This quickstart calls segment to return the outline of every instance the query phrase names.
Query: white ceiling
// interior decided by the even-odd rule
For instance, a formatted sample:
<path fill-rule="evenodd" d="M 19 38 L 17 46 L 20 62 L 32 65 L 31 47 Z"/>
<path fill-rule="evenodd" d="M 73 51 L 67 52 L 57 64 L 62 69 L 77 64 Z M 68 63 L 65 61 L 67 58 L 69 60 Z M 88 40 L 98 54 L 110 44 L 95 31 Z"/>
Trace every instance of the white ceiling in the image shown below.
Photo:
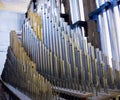
<path fill-rule="evenodd" d="M 5 10 L 17 12 L 24 13 L 26 12 L 29 4 L 31 0 L 0 0 L 0 10 Z"/>

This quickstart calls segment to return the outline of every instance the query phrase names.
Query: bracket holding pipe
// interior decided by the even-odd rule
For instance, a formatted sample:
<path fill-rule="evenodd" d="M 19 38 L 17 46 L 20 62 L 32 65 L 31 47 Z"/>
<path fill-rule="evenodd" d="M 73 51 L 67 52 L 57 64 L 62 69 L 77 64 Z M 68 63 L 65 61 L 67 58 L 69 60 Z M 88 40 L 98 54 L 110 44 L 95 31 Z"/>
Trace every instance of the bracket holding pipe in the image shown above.
<path fill-rule="evenodd" d="M 97 20 L 98 19 L 98 15 L 101 13 L 102 13 L 110 8 L 116 7 L 115 6 L 120 4 L 120 0 L 113 0 L 110 2 L 111 1 L 106 2 L 103 4 L 98 8 L 89 14 L 89 19 L 93 20 Z"/>
<path fill-rule="evenodd" d="M 77 27 L 81 27 L 79 28 L 84 27 L 85 33 L 86 38 L 88 35 L 88 25 L 87 21 L 80 21 L 80 20 L 76 22 L 75 23 L 70 25 L 71 29 L 75 29 Z"/>

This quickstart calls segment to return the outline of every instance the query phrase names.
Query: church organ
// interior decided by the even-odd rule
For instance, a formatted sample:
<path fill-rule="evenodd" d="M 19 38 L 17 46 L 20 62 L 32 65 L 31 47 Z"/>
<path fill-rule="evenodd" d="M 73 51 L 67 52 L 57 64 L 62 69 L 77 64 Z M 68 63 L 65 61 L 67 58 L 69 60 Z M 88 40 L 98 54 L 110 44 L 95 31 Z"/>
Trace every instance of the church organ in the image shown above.
<path fill-rule="evenodd" d="M 82 27 L 76 27 L 72 30 L 70 26 L 60 15 L 60 2 L 56 0 L 39 0 L 34 4 L 37 4 L 35 10 L 30 6 L 27 13 L 27 17 L 24 22 L 22 29 L 22 35 L 20 41 L 14 31 L 11 32 L 11 43 L 8 49 L 8 53 L 6 62 L 4 70 L 2 76 L 3 80 L 9 83 L 23 91 L 29 96 L 35 100 L 39 100 L 40 97 L 43 100 L 50 100 L 54 99 L 56 100 L 62 98 L 67 98 L 67 96 L 72 96 L 74 100 L 82 98 L 93 98 L 102 94 L 103 92 L 106 96 L 111 95 L 110 98 L 118 97 L 120 94 L 120 78 L 119 61 L 119 57 L 113 58 L 111 53 L 108 49 L 110 46 L 110 41 L 113 38 L 108 38 L 109 28 L 107 24 L 107 19 L 109 16 L 107 17 L 111 11 L 107 11 L 103 14 L 98 15 L 98 21 L 100 28 L 101 41 L 105 43 L 102 44 L 102 51 L 99 49 L 94 47 L 91 43 L 87 41 L 87 37 L 85 37 L 85 33 L 86 33 Z M 85 22 L 83 6 L 82 0 L 77 1 L 69 0 L 70 6 L 71 15 L 71 19 L 72 23 L 74 23 L 80 20 Z M 16 75 L 11 76 L 13 71 Z M 97 7 L 100 7 L 99 2 Z M 68 100 L 72 100 L 69 97 Z M 101 20 L 104 19 L 104 22 Z M 104 28 L 103 23 L 105 26 Z M 115 10 L 115 8 L 112 9 Z M 116 56 L 118 52 L 117 51 Z"/>

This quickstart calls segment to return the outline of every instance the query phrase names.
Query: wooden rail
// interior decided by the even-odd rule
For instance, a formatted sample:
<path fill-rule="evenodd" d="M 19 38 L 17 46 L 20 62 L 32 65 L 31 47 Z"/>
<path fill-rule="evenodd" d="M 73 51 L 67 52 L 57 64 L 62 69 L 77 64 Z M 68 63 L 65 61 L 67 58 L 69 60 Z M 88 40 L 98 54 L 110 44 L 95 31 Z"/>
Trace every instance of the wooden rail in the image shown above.
<path fill-rule="evenodd" d="M 2 85 L 1 89 L 2 87 L 4 91 L 2 91 L 7 93 L 9 97 L 8 96 L 9 100 L 11 99 L 16 100 L 23 100 L 23 99 L 27 100 L 31 100 L 31 99 L 22 93 L 18 90 L 6 83 L 1 79 L 0 80 L 0 84 L 2 84 Z"/>

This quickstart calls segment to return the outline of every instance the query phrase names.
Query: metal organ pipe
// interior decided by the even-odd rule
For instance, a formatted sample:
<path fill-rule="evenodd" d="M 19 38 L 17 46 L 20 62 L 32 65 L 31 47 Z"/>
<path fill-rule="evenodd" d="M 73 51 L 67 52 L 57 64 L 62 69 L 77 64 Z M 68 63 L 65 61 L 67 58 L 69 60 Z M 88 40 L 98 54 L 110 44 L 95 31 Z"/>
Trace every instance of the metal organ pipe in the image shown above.
<path fill-rule="evenodd" d="M 114 17 L 113 10 L 111 9 L 109 9 L 106 11 L 108 23 L 109 29 L 110 40 L 111 46 L 112 55 L 112 59 L 116 60 L 116 61 L 115 69 L 119 69 L 117 67 L 118 64 L 119 66 L 119 56 L 118 47 L 117 43 L 118 45 L 116 33 L 117 33 L 115 26 L 116 26 L 114 21 Z"/>
<path fill-rule="evenodd" d="M 108 63 L 109 61 L 110 66 L 112 66 L 112 64 L 111 57 L 112 59 L 111 46 L 110 41 L 109 30 L 107 18 L 106 12 L 104 12 L 98 15 L 98 17 L 99 22 L 97 23 L 99 23 L 100 33 L 101 45 L 103 53 L 104 54 L 109 57 Z M 98 0 L 100 1 L 96 0 L 96 3 L 98 8 L 103 4 L 105 3 L 104 0 Z"/>

